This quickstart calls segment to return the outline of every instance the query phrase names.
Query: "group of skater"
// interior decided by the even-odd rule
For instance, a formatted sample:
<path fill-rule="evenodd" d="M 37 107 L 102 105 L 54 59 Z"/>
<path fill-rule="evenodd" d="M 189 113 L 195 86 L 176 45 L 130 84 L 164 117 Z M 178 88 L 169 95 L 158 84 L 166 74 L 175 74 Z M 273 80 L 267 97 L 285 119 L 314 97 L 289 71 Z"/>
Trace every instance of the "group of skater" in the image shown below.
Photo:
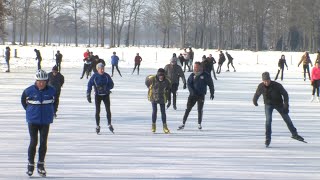
<path fill-rule="evenodd" d="M 183 115 L 181 124 L 177 128 L 179 131 L 184 129 L 189 115 L 193 107 L 197 104 L 197 129 L 202 130 L 203 109 L 206 95 L 209 87 L 210 100 L 214 99 L 215 89 L 211 71 L 216 79 L 214 67 L 215 60 L 210 53 L 207 58 L 204 54 L 201 61 L 194 62 L 192 66 L 191 72 L 187 78 L 185 76 L 183 66 L 178 65 L 179 58 L 174 52 L 169 63 L 164 67 L 157 70 L 155 74 L 146 76 L 145 83 L 148 90 L 148 100 L 150 101 L 152 109 L 151 118 L 151 130 L 154 134 L 157 130 L 156 123 L 157 119 L 158 105 L 160 108 L 162 124 L 162 129 L 165 134 L 171 133 L 167 123 L 166 110 L 171 107 L 171 101 L 174 110 L 177 110 L 177 93 L 181 78 L 183 85 L 183 89 L 188 89 L 189 93 L 186 104 L 186 108 Z M 44 164 L 47 150 L 47 141 L 50 125 L 57 116 L 57 114 L 61 89 L 64 83 L 64 76 L 60 73 L 62 56 L 58 51 L 56 56 L 60 65 L 56 63 L 51 72 L 47 74 L 44 70 L 40 69 L 36 72 L 35 79 L 35 83 L 24 90 L 21 97 L 21 103 L 26 112 L 26 119 L 28 126 L 30 137 L 30 142 L 28 150 L 28 159 L 27 174 L 32 177 L 35 167 L 35 157 L 38 140 L 38 132 L 40 136 L 39 156 L 37 164 L 37 171 L 42 176 L 46 176 L 46 172 Z M 85 68 L 90 68 L 93 73 L 87 83 L 86 97 L 88 102 L 92 104 L 91 93 L 93 88 L 94 94 L 95 114 L 96 126 L 95 130 L 98 135 L 101 131 L 100 122 L 101 103 L 103 102 L 107 116 L 108 128 L 114 134 L 114 129 L 112 122 L 110 97 L 111 91 L 114 86 L 114 81 L 112 80 L 114 68 L 116 68 L 120 76 L 122 76 L 117 66 L 119 59 L 115 51 L 111 57 L 112 69 L 112 76 L 105 72 L 105 62 L 88 50 L 84 57 Z M 289 97 L 287 92 L 280 83 L 271 80 L 269 72 L 264 72 L 262 75 L 262 82 L 259 84 L 253 97 L 253 105 L 258 106 L 258 98 L 263 95 L 266 119 L 265 124 L 265 146 L 269 147 L 271 140 L 271 134 L 272 114 L 274 109 L 278 111 L 282 117 L 292 135 L 291 138 L 305 142 L 303 137 L 299 135 L 297 130 L 293 124 L 289 115 Z M 320 70 L 318 61 L 315 66 L 317 68 L 310 78 L 313 84 L 319 84 L 320 78 L 316 79 L 316 74 L 320 77 Z M 137 72 L 139 75 L 139 67 L 142 60 L 138 52 L 135 58 L 135 66 L 132 72 L 133 75 L 137 67 Z M 225 60 L 220 60 L 224 56 L 222 51 L 220 51 L 218 65 L 217 73 L 221 71 L 221 66 Z M 281 64 L 286 64 L 284 56 L 281 56 Z M 230 53 L 231 65 L 235 71 Z M 316 92 L 319 94 L 319 87 Z M 82 73 L 82 79 L 85 73 Z M 229 60 L 227 51 L 226 54 Z M 87 77 L 91 74 L 87 74 Z"/>

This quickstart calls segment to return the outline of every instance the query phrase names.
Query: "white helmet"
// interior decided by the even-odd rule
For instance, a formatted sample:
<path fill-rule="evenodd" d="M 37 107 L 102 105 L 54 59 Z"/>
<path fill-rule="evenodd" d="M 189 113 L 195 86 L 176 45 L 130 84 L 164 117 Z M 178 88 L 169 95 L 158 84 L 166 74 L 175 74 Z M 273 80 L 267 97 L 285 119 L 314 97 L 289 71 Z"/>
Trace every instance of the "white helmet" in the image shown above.
<path fill-rule="evenodd" d="M 35 77 L 37 81 L 38 80 L 48 80 L 48 74 L 43 70 L 39 69 L 36 73 Z"/>

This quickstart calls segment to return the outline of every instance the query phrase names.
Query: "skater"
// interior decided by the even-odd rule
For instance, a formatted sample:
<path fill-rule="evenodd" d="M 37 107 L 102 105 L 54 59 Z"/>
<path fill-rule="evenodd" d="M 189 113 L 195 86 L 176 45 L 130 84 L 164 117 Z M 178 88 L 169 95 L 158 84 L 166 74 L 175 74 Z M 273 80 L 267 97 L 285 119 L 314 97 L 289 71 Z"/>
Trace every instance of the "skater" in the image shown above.
<path fill-rule="evenodd" d="M 151 102 L 152 106 L 152 132 L 155 133 L 156 131 L 157 110 L 157 104 L 161 105 L 160 106 L 164 134 L 165 133 L 167 134 L 171 132 L 168 128 L 166 120 L 166 114 L 165 103 L 169 102 L 167 107 L 169 107 L 171 103 L 170 95 L 170 91 L 171 85 L 170 80 L 165 77 L 165 70 L 162 68 L 158 69 L 158 70 L 156 75 L 150 75 L 146 77 L 145 85 L 148 87 L 148 100 Z"/>
<path fill-rule="evenodd" d="M 38 70 L 41 69 L 41 63 L 42 59 L 40 51 L 36 49 L 34 49 L 34 50 L 36 54 L 36 59 L 38 62 L 37 67 L 38 65 Z"/>
<path fill-rule="evenodd" d="M 107 116 L 108 126 L 109 130 L 113 133 L 114 133 L 114 129 L 111 123 L 111 118 L 110 99 L 110 95 L 111 91 L 110 91 L 114 86 L 114 85 L 113 81 L 108 73 L 105 73 L 104 64 L 100 63 L 98 64 L 97 64 L 96 68 L 98 72 L 93 74 L 88 83 L 87 92 L 87 99 L 90 104 L 91 102 L 91 96 L 92 86 L 94 86 L 95 96 L 95 105 L 96 111 L 95 109 L 96 127 L 96 133 L 99 134 L 100 132 L 100 110 L 101 100 L 104 103 Z"/>
<path fill-rule="evenodd" d="M 139 57 L 139 53 L 137 53 L 135 59 L 134 58 L 135 64 L 135 65 L 132 73 L 132 75 L 137 67 L 137 75 L 139 75 L 139 69 L 142 59 L 140 55 Z"/>
<path fill-rule="evenodd" d="M 83 77 L 86 73 L 86 77 L 88 80 L 89 75 L 91 75 L 92 66 L 94 57 L 93 54 L 93 52 L 89 52 L 89 50 L 86 50 L 88 51 L 84 53 L 84 57 L 85 57 L 83 60 L 84 64 L 83 65 L 83 71 L 81 76 L 80 79 L 83 79 Z"/>
<path fill-rule="evenodd" d="M 193 68 L 193 65 L 194 53 L 191 47 L 189 47 L 189 53 L 188 51 L 189 57 L 189 62 L 188 60 L 189 68 L 190 66 L 189 72 L 192 72 Z"/>
<path fill-rule="evenodd" d="M 284 68 L 284 64 L 287 68 L 288 71 L 288 68 L 285 57 L 284 55 L 281 55 L 281 57 L 278 62 L 278 70 L 277 74 L 275 78 L 275 82 L 276 81 L 281 70 L 281 81 L 283 81 L 283 76 Z"/>
<path fill-rule="evenodd" d="M 289 115 L 289 97 L 287 92 L 281 84 L 277 82 L 273 81 L 271 81 L 269 72 L 264 72 L 262 75 L 262 80 L 263 82 L 259 84 L 254 95 L 253 99 L 253 103 L 255 106 L 259 106 L 257 102 L 260 96 L 263 95 L 264 102 L 265 106 L 265 113 L 266 117 L 265 128 L 266 128 L 265 133 L 266 137 L 265 142 L 267 148 L 270 144 L 271 140 L 271 136 L 272 130 L 271 131 L 272 117 L 272 113 L 275 108 L 278 112 L 279 112 L 286 124 L 292 135 L 292 138 L 300 141 L 304 141 L 304 138 L 298 135 L 297 131 L 293 124 Z"/>
<path fill-rule="evenodd" d="M 185 60 L 183 55 L 182 54 L 181 52 L 180 55 L 178 57 L 179 60 L 182 68 L 184 67 L 184 71 L 185 73 L 185 66 L 184 66 Z"/>
<path fill-rule="evenodd" d="M 7 68 L 6 72 L 10 72 L 10 63 L 9 65 L 10 57 L 10 48 L 8 47 L 6 47 L 5 54 L 5 60 L 7 64 Z"/>
<path fill-rule="evenodd" d="M 90 67 L 90 71 L 92 69 L 93 72 L 96 73 L 98 72 L 97 67 L 96 69 L 97 65 L 97 64 L 102 63 L 105 67 L 106 64 L 104 60 L 99 58 L 98 54 L 97 56 L 96 54 L 94 57 L 93 55 L 92 62 L 92 63 Z"/>
<path fill-rule="evenodd" d="M 311 80 L 310 75 L 309 65 L 310 63 L 312 68 L 313 67 L 312 63 L 310 59 L 309 53 L 307 52 L 305 52 L 303 56 L 302 56 L 300 61 L 298 65 L 298 68 L 300 64 L 303 63 L 304 77 L 304 82 L 306 79 L 306 70 L 308 73 L 309 80 Z"/>
<path fill-rule="evenodd" d="M 113 56 L 111 56 L 112 71 L 112 73 L 111 77 L 113 77 L 114 73 L 114 68 L 115 66 L 120 76 L 122 77 L 121 73 L 118 67 L 119 58 L 116 54 L 116 52 L 113 52 Z"/>
<path fill-rule="evenodd" d="M 58 68 L 58 72 L 61 72 L 61 64 L 63 55 L 61 54 L 59 50 L 58 49 L 56 56 L 55 54 L 56 60 L 56 65 Z"/>
<path fill-rule="evenodd" d="M 226 55 L 228 59 L 227 69 L 228 68 L 227 72 L 229 72 L 229 65 L 230 63 L 233 68 L 235 73 L 236 72 L 235 68 L 233 64 L 233 57 L 227 52 L 226 51 Z"/>
<path fill-rule="evenodd" d="M 54 88 L 47 85 L 48 76 L 46 72 L 40 69 L 36 74 L 36 81 L 34 85 L 32 85 L 24 90 L 21 97 L 21 103 L 23 107 L 26 111 L 26 119 L 28 126 L 30 137 L 30 142 L 28 150 L 28 164 L 26 173 L 30 176 L 33 174 L 35 164 L 34 162 L 38 140 L 38 132 L 40 135 L 40 144 L 38 152 L 39 156 L 37 167 L 38 173 L 42 176 L 46 176 L 46 171 L 44 167 L 45 158 L 47 150 L 47 139 L 50 125 L 53 121 L 54 107 L 56 92 Z"/>
<path fill-rule="evenodd" d="M 178 131 L 184 129 L 185 125 L 186 122 L 189 114 L 194 105 L 197 103 L 198 109 L 198 129 L 200 130 L 202 129 L 202 125 L 203 109 L 205 98 L 205 96 L 207 92 L 207 86 L 209 86 L 210 92 L 210 99 L 213 100 L 214 98 L 214 86 L 213 81 L 211 77 L 208 73 L 203 71 L 201 68 L 201 63 L 199 62 L 195 62 L 194 66 L 193 73 L 191 73 L 187 81 L 188 88 L 189 92 L 189 95 L 187 103 L 187 108 L 184 115 L 183 120 L 183 124 L 178 127 Z"/>
<path fill-rule="evenodd" d="M 315 65 L 318 63 L 320 63 L 320 51 L 318 49 L 317 54 L 317 56 L 315 61 Z"/>
<path fill-rule="evenodd" d="M 320 102 L 319 94 L 320 78 L 320 70 L 319 63 L 316 63 L 312 70 L 311 75 L 311 84 L 313 88 L 312 91 L 312 96 L 311 101 L 312 103 L 315 99 L 317 101 L 315 102 Z M 315 92 L 317 92 L 317 97 L 315 97 Z"/>
<path fill-rule="evenodd" d="M 226 59 L 222 51 L 220 51 L 218 64 L 217 73 L 218 74 L 222 73 L 221 72 L 221 68 Z"/>
<path fill-rule="evenodd" d="M 171 82 L 171 90 L 170 97 L 171 95 L 172 92 L 173 96 L 173 109 L 176 110 L 177 108 L 176 103 L 177 93 L 179 85 L 179 79 L 180 77 L 183 81 L 184 85 L 183 84 L 183 89 L 186 89 L 186 81 L 184 73 L 182 69 L 178 64 L 177 66 L 177 59 L 175 54 L 174 52 L 173 56 L 170 61 L 170 64 L 167 64 L 164 69 L 165 71 L 165 75 Z M 170 106 L 170 104 L 167 105 Z M 172 98 L 168 98 L 170 99 Z"/>
<path fill-rule="evenodd" d="M 48 74 L 48 85 L 49 85 L 55 88 L 56 92 L 55 100 L 54 113 L 54 117 L 57 118 L 57 113 L 59 104 L 59 100 L 62 86 L 63 86 L 64 82 L 64 76 L 58 71 L 58 67 L 56 66 L 55 66 L 51 69 L 53 70 Z"/>
<path fill-rule="evenodd" d="M 211 78 L 211 71 L 213 71 L 213 74 L 216 81 L 217 79 L 215 74 L 214 65 L 216 62 L 214 58 L 213 59 L 212 54 L 209 54 L 209 57 L 207 57 L 204 55 L 203 55 L 201 64 L 203 71 L 208 73 L 210 76 Z"/>
<path fill-rule="evenodd" d="M 185 63 L 184 68 L 184 73 L 186 70 L 186 66 L 188 66 L 188 72 L 192 71 L 191 70 L 189 65 L 190 53 L 188 53 L 186 48 L 185 47 L 184 52 L 183 54 Z"/>

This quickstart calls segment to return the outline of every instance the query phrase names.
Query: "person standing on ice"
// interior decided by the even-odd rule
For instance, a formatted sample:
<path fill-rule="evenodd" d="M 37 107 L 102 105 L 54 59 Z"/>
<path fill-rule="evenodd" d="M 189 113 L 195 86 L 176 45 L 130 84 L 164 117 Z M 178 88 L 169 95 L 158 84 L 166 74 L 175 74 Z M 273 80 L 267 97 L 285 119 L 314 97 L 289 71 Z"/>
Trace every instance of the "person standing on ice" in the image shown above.
<path fill-rule="evenodd" d="M 284 55 L 281 55 L 281 57 L 278 62 L 278 70 L 277 74 L 275 78 L 275 82 L 276 81 L 281 70 L 281 82 L 283 79 L 284 66 L 286 66 L 288 71 L 288 67 L 286 61 L 286 60 Z"/>
<path fill-rule="evenodd" d="M 54 108 L 56 93 L 55 89 L 47 84 L 48 76 L 46 72 L 40 69 L 37 72 L 35 76 L 36 81 L 34 85 L 32 85 L 24 90 L 21 97 L 21 103 L 23 107 L 26 111 L 26 120 L 28 124 L 29 133 L 30 137 L 30 142 L 28 150 L 28 164 L 26 173 L 30 176 L 32 176 L 34 169 L 35 164 L 34 162 L 38 140 L 38 132 L 40 135 L 40 144 L 38 152 L 39 156 L 37 167 L 38 173 L 42 176 L 46 176 L 46 171 L 44 167 L 45 158 L 47 150 L 47 141 L 49 130 L 50 125 L 53 121 L 54 112 Z"/>
<path fill-rule="evenodd" d="M 122 77 L 121 73 L 118 67 L 119 58 L 116 54 L 116 52 L 113 52 L 113 55 L 111 57 L 112 73 L 111 77 L 113 77 L 114 73 L 114 66 L 116 68 L 120 76 Z"/>
<path fill-rule="evenodd" d="M 138 54 L 140 53 L 137 53 L 134 60 L 135 64 L 134 68 L 132 72 L 132 75 L 137 67 L 137 75 L 139 75 L 139 69 L 142 59 L 140 55 Z"/>
<path fill-rule="evenodd" d="M 36 49 L 34 49 L 34 50 L 36 54 L 36 59 L 38 62 L 37 67 L 38 65 L 38 70 L 41 69 L 41 63 L 42 59 L 40 51 Z"/>
<path fill-rule="evenodd" d="M 312 70 L 311 75 L 311 82 L 312 88 L 313 86 L 312 93 L 311 101 L 312 103 L 315 99 L 317 101 L 315 102 L 320 102 L 319 94 L 320 78 L 320 70 L 319 63 L 316 63 Z M 317 92 L 317 97 L 315 97 L 315 92 Z"/>
<path fill-rule="evenodd" d="M 163 128 L 164 133 L 170 133 L 170 131 L 168 128 L 166 118 L 166 113 L 165 104 L 168 103 L 167 109 L 170 106 L 171 102 L 170 95 L 171 87 L 171 83 L 169 79 L 165 77 L 165 71 L 163 68 L 159 68 L 156 75 L 150 75 L 146 77 L 145 84 L 148 88 L 148 100 L 151 102 L 152 106 L 152 132 L 155 133 L 156 131 L 157 110 L 157 104 L 161 105 L 160 106 Z"/>
<path fill-rule="evenodd" d="M 87 99 L 89 103 L 92 103 L 91 98 L 92 85 L 94 87 L 95 95 L 95 107 L 96 129 L 96 133 L 99 134 L 100 132 L 100 112 L 101 100 L 104 103 L 107 116 L 109 130 L 113 133 L 114 129 L 111 123 L 111 118 L 110 99 L 110 95 L 111 91 L 109 90 L 113 89 L 114 85 L 113 81 L 108 73 L 105 73 L 104 64 L 100 63 L 96 65 L 97 73 L 94 73 L 91 77 L 88 83 L 87 88 Z"/>
<path fill-rule="evenodd" d="M 310 63 L 312 68 L 313 66 L 308 52 L 305 52 L 303 56 L 301 58 L 300 62 L 298 64 L 298 68 L 301 63 L 303 64 L 304 78 L 304 82 L 306 79 L 306 70 L 308 73 L 309 80 L 311 80 L 310 75 L 309 65 Z"/>
<path fill-rule="evenodd" d="M 304 141 L 304 138 L 299 135 L 298 134 L 296 129 L 293 124 L 289 115 L 289 97 L 287 92 L 281 84 L 277 82 L 271 80 L 269 72 L 264 72 L 262 75 L 262 82 L 258 86 L 254 95 L 253 99 L 253 103 L 255 106 L 259 106 L 257 102 L 260 96 L 263 95 L 264 102 L 265 106 L 265 113 L 266 117 L 265 128 L 265 133 L 266 137 L 265 142 L 267 148 L 270 144 L 271 140 L 271 136 L 272 130 L 271 131 L 272 117 L 272 113 L 275 108 L 278 112 L 279 112 L 286 124 L 292 135 L 292 138 L 300 141 Z"/>
<path fill-rule="evenodd" d="M 63 87 L 64 81 L 64 76 L 58 71 L 58 67 L 56 66 L 55 65 L 52 69 L 52 70 L 48 75 L 48 85 L 49 85 L 55 88 L 56 92 L 55 100 L 54 113 L 54 117 L 57 118 L 57 114 L 59 103 L 60 96 L 62 85 Z"/>
<path fill-rule="evenodd" d="M 221 68 L 226 59 L 225 56 L 222 51 L 220 51 L 218 64 L 217 73 L 218 74 L 222 73 L 221 72 Z"/>
<path fill-rule="evenodd" d="M 216 81 L 217 79 L 215 74 L 214 65 L 216 62 L 214 58 L 213 59 L 212 54 L 209 54 L 209 57 L 207 57 L 204 55 L 203 55 L 201 64 L 203 71 L 208 73 L 210 76 L 211 78 L 211 71 L 213 71 L 213 74 Z"/>
<path fill-rule="evenodd" d="M 83 79 L 83 76 L 86 74 L 88 80 L 88 78 L 92 68 L 92 64 L 93 52 L 91 52 L 87 49 L 88 50 L 84 53 L 83 57 L 84 56 L 83 62 L 84 62 L 82 75 L 81 75 L 80 79 Z"/>
<path fill-rule="evenodd" d="M 175 110 L 177 109 L 176 105 L 176 101 L 177 93 L 179 85 L 179 79 L 182 78 L 184 85 L 183 84 L 183 89 L 186 89 L 186 81 L 184 73 L 182 69 L 178 64 L 177 66 L 177 60 L 178 60 L 175 53 L 174 52 L 173 56 L 170 61 L 170 64 L 167 64 L 164 68 L 165 72 L 165 76 L 171 81 L 171 90 L 170 97 L 171 95 L 172 92 L 173 96 L 173 109 Z M 170 104 L 167 105 L 170 106 Z M 170 99 L 172 98 L 168 98 Z"/>
<path fill-rule="evenodd" d="M 10 72 L 10 63 L 9 65 L 10 57 L 10 48 L 8 47 L 6 47 L 5 54 L 5 60 L 7 64 L 7 68 L 6 72 Z"/>
<path fill-rule="evenodd" d="M 233 57 L 227 52 L 226 51 L 226 55 L 228 59 L 227 69 L 228 68 L 227 72 L 231 71 L 229 69 L 229 65 L 230 63 L 233 68 L 235 73 L 236 72 L 235 68 L 233 64 Z"/>
<path fill-rule="evenodd" d="M 184 115 L 183 120 L 183 124 L 178 127 L 178 131 L 184 129 L 188 116 L 194 105 L 197 103 L 198 109 L 198 129 L 201 130 L 202 128 L 202 124 L 201 126 L 203 115 L 203 109 L 205 98 L 205 96 L 207 92 L 207 86 L 209 87 L 210 91 L 210 99 L 213 100 L 214 98 L 214 86 L 213 81 L 211 77 L 208 73 L 203 71 L 200 62 L 195 62 L 194 66 L 193 73 L 191 73 L 187 81 L 188 91 L 189 89 L 189 95 L 187 103 L 187 108 Z"/>
<path fill-rule="evenodd" d="M 56 60 L 56 65 L 58 68 L 58 72 L 61 72 L 61 64 L 63 55 L 61 54 L 59 50 L 58 49 L 56 56 L 55 54 Z"/>

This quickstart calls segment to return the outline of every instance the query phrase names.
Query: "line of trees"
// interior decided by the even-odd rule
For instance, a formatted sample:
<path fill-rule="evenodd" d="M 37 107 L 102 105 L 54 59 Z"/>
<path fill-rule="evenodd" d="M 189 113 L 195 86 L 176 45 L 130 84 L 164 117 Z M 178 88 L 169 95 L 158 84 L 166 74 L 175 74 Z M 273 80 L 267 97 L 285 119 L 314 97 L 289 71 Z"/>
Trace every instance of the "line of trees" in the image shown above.
<path fill-rule="evenodd" d="M 0 36 L 3 43 L 7 41 L 16 44 L 26 45 L 31 44 L 45 45 L 52 44 L 83 44 L 90 46 L 98 46 L 105 47 L 107 43 L 109 47 L 147 45 L 153 45 L 165 47 L 178 47 L 182 48 L 190 46 L 197 48 L 238 49 L 247 49 L 259 51 L 269 49 L 295 51 L 316 51 L 320 46 L 320 0 L 208 0 L 53 0 L 2 0 L 0 4 Z"/>

